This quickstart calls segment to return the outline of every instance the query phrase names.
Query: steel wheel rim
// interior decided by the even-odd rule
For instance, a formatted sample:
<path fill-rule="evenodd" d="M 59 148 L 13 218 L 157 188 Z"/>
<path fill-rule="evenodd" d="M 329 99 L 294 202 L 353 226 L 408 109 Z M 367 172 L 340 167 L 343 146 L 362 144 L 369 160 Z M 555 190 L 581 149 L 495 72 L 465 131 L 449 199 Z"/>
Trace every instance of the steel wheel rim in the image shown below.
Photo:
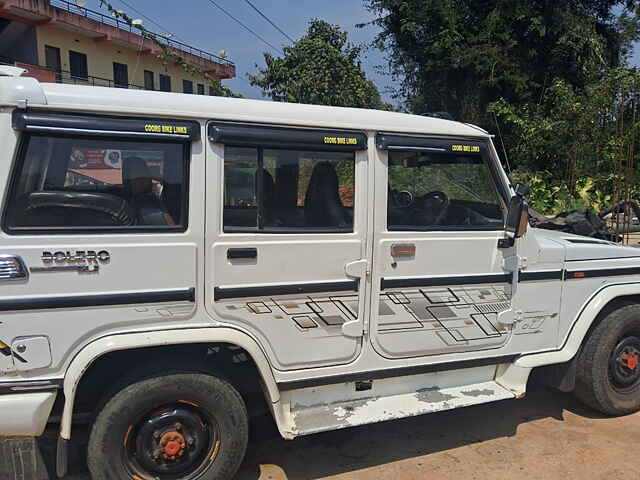
<path fill-rule="evenodd" d="M 625 394 L 633 393 L 640 388 L 640 338 L 636 336 L 626 336 L 621 339 L 614 348 L 610 357 L 608 371 L 610 384 L 618 393 Z"/>
<path fill-rule="evenodd" d="M 147 411 L 134 423 L 129 425 L 122 442 L 122 458 L 125 469 L 131 477 L 147 480 L 188 480 L 198 478 L 216 459 L 220 446 L 220 434 L 218 424 L 214 418 L 193 402 L 177 401 Z"/>

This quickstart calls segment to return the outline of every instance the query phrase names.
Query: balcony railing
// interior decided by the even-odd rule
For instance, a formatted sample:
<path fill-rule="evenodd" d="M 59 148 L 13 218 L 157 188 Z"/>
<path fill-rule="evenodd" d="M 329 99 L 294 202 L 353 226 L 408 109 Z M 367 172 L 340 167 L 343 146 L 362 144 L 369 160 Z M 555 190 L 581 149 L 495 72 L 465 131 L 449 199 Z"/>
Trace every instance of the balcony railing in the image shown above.
<path fill-rule="evenodd" d="M 139 29 L 116 17 L 82 7 L 66 0 L 50 0 L 50 4 L 55 7 L 93 20 L 114 27 L 140 35 L 141 31 Z M 172 39 L 165 35 L 151 32 L 145 29 L 148 34 L 169 47 L 178 51 L 200 57 L 212 62 L 228 65 L 234 65 L 234 62 L 227 59 Z"/>
<path fill-rule="evenodd" d="M 40 81 L 54 81 L 58 83 L 94 86 L 99 86 L 123 88 L 145 90 L 144 86 L 130 83 L 124 84 L 120 84 L 111 79 L 88 75 L 86 77 L 82 76 L 74 75 L 69 71 L 62 70 L 58 71 L 38 65 L 34 65 L 20 62 L 0 55 L 0 65 L 18 66 L 27 70 L 26 76 L 33 76 L 39 79 L 40 75 L 35 74 L 45 72 L 47 79 L 40 78 Z M 30 66 L 33 71 L 31 75 L 29 74 Z"/>
<path fill-rule="evenodd" d="M 112 87 L 145 90 L 144 86 L 129 83 L 125 84 L 117 84 L 114 80 L 88 75 L 87 77 L 75 76 L 70 71 L 60 71 L 55 73 L 57 83 L 83 85 Z"/>

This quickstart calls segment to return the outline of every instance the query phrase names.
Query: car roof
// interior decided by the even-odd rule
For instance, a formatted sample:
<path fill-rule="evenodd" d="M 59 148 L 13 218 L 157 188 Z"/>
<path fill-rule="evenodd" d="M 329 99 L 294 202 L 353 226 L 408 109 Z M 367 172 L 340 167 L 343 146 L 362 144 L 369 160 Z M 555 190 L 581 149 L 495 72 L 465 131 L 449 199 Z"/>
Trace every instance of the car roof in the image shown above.
<path fill-rule="evenodd" d="M 290 103 L 164 92 L 38 82 L 31 78 L 11 78 L 12 82 L 28 82 L 31 90 L 41 90 L 34 101 L 28 101 L 29 106 L 36 107 L 41 106 L 59 110 L 169 117 L 202 120 L 218 120 L 339 129 L 352 129 L 356 130 L 488 138 L 489 134 L 478 127 L 455 121 L 396 112 L 376 110 Z M 0 104 L 2 99 L 2 89 L 0 84 Z M 42 100 L 44 96 L 44 105 L 38 105 Z"/>

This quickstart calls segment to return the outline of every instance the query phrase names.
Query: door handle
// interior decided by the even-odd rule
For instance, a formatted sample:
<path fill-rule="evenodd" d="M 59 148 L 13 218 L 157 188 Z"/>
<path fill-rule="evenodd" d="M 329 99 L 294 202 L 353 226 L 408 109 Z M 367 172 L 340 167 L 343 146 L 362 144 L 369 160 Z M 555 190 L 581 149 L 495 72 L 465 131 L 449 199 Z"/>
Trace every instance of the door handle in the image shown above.
<path fill-rule="evenodd" d="M 415 244 L 409 243 L 395 243 L 391 245 L 391 257 L 415 257 L 416 249 Z"/>
<path fill-rule="evenodd" d="M 227 260 L 250 260 L 257 259 L 257 248 L 229 248 L 227 251 Z"/>

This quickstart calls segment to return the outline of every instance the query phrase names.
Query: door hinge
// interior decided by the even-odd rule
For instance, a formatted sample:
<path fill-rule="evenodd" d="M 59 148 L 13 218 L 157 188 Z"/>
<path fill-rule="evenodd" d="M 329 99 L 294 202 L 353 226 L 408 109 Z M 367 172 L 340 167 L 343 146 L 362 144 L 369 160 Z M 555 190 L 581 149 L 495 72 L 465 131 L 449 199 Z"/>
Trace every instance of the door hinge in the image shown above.
<path fill-rule="evenodd" d="M 360 259 L 348 263 L 344 266 L 346 275 L 351 277 L 358 278 L 362 278 L 366 276 L 370 275 L 369 262 L 365 259 Z"/>

